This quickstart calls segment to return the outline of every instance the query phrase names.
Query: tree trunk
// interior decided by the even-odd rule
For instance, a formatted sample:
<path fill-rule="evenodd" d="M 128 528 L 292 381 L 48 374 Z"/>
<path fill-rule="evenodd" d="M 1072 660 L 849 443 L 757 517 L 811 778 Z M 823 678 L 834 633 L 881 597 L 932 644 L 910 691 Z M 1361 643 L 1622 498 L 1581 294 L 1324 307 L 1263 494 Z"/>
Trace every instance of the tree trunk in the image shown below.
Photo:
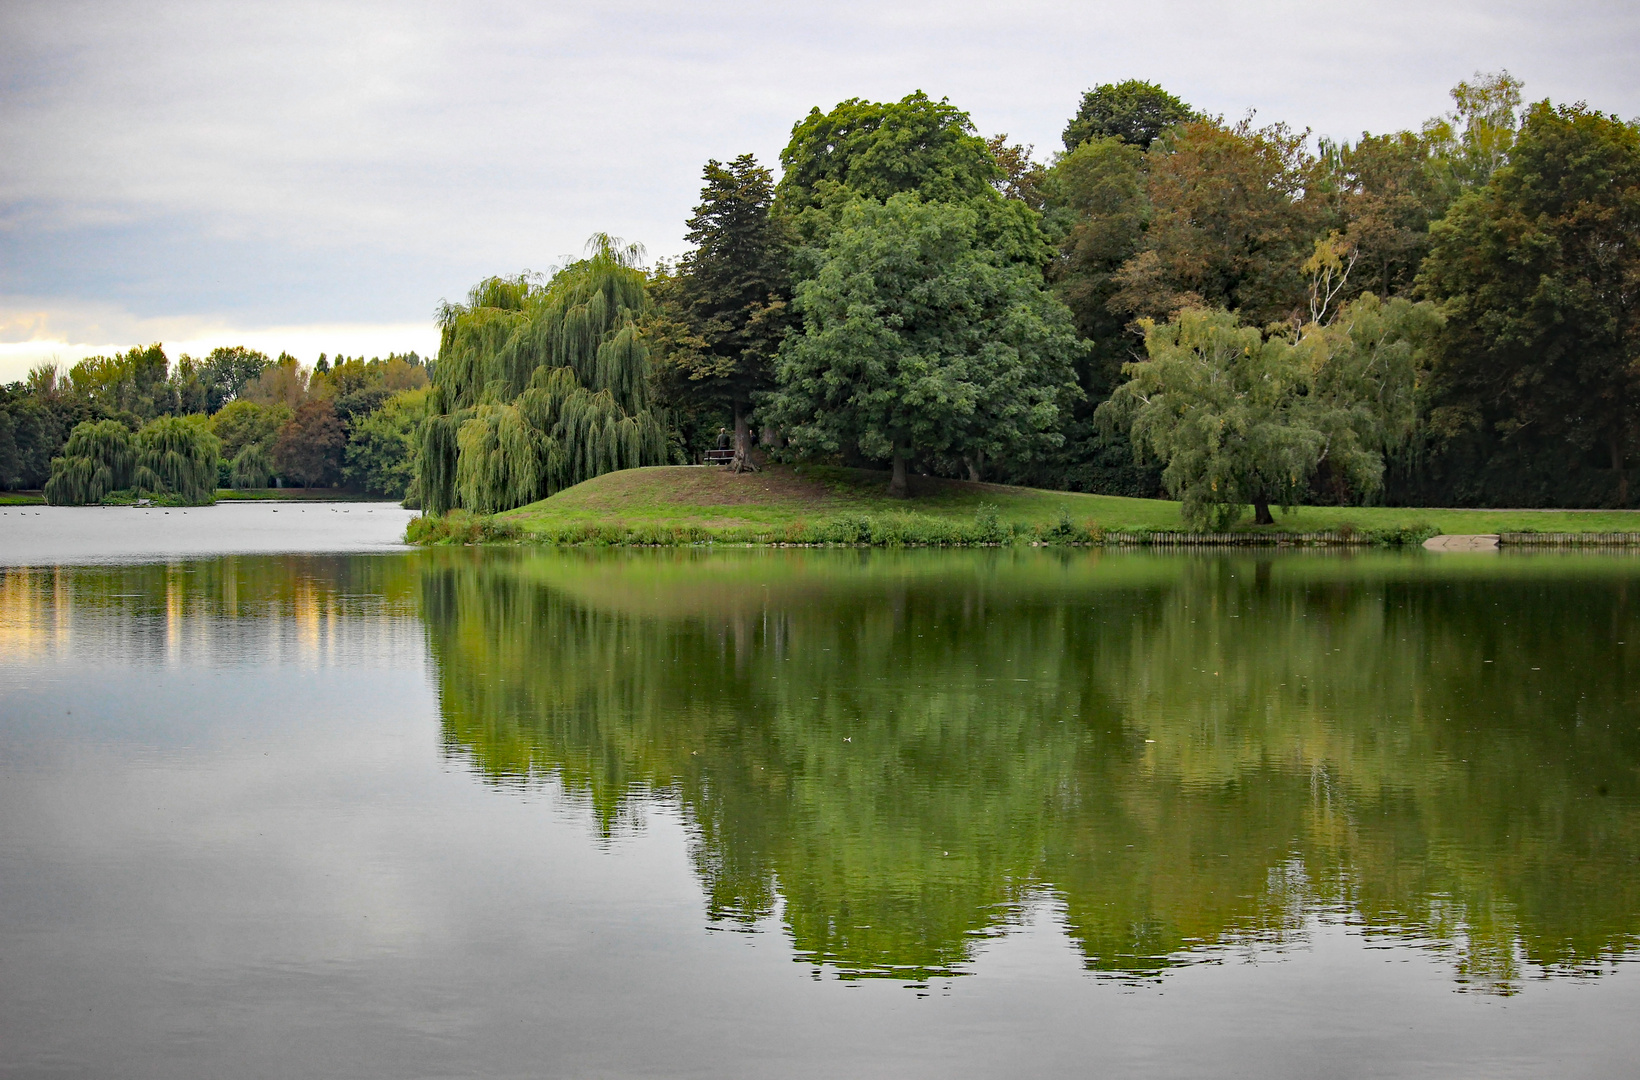
<path fill-rule="evenodd" d="M 1611 457 L 1611 463 L 1617 477 L 1617 506 L 1626 507 L 1628 503 L 1628 479 L 1625 467 L 1625 459 L 1622 435 L 1611 437 L 1609 446 Z"/>
<path fill-rule="evenodd" d="M 1254 525 L 1274 525 L 1274 520 L 1270 510 L 1270 503 L 1266 500 L 1255 500 L 1253 504 L 1255 511 Z"/>
<path fill-rule="evenodd" d="M 751 442 L 749 424 L 744 409 L 743 403 L 737 400 L 734 404 L 735 449 L 743 456 L 749 455 L 751 448 Z"/>
<path fill-rule="evenodd" d="M 965 458 L 964 460 L 967 468 L 969 481 L 975 483 L 981 482 L 981 475 L 977 466 L 972 458 Z"/>
<path fill-rule="evenodd" d="M 905 454 L 897 445 L 894 450 L 892 462 L 892 475 L 888 493 L 891 497 L 900 498 L 909 497 Z"/>
<path fill-rule="evenodd" d="M 735 446 L 736 452 L 731 465 L 731 471 L 738 473 L 742 471 L 757 471 L 757 467 L 751 458 L 752 442 L 748 421 L 743 402 L 736 400 L 734 404 Z"/>

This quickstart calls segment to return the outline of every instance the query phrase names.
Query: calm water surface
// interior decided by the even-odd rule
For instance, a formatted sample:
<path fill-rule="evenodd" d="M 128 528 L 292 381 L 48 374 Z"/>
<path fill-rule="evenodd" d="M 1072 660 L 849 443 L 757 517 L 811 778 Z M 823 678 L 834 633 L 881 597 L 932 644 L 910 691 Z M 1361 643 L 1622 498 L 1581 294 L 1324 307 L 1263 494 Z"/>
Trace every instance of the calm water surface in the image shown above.
<path fill-rule="evenodd" d="M 1632 1076 L 1640 1042 L 1640 734 L 1640 559 L 1622 556 L 1150 555 L 1097 552 L 448 552 L 247 556 L 0 570 L 0 1075 L 152 1077 L 1081 1076 Z"/>

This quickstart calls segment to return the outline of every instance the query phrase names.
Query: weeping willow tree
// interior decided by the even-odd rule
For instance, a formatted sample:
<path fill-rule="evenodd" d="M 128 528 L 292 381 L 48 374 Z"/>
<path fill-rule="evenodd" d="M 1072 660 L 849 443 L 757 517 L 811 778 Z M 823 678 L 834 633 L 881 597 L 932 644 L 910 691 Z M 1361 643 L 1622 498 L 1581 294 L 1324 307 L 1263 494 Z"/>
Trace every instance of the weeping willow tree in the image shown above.
<path fill-rule="evenodd" d="M 192 505 L 214 502 L 220 452 L 219 439 L 201 425 L 180 417 L 161 417 L 147 423 L 138 434 L 136 441 L 136 462 L 133 474 L 133 488 L 146 493 L 175 495 Z"/>
<path fill-rule="evenodd" d="M 231 461 L 230 470 L 231 483 L 235 489 L 243 490 L 265 488 L 270 485 L 273 474 L 273 465 L 271 457 L 263 443 L 249 443 L 240 449 Z"/>
<path fill-rule="evenodd" d="M 522 505 L 603 473 L 667 461 L 667 431 L 650 398 L 650 361 L 637 324 L 647 305 L 640 250 L 599 233 L 588 243 L 588 255 L 540 285 L 525 277 L 487 279 L 470 291 L 466 305 L 445 305 L 440 312 L 442 340 L 417 463 L 424 510 L 435 515 L 457 506 L 486 514 Z"/>
<path fill-rule="evenodd" d="M 199 423 L 179 417 L 161 417 L 147 423 L 134 437 L 124 425 L 114 420 L 81 423 L 74 428 L 61 456 L 52 461 L 52 474 L 43 492 L 52 505 L 83 505 L 101 502 L 105 496 L 120 490 L 149 495 L 171 495 L 193 505 L 214 502 L 220 450 L 219 440 Z"/>
<path fill-rule="evenodd" d="M 100 502 L 106 494 L 130 486 L 136 455 L 131 434 L 123 424 L 113 419 L 94 422 L 82 422 L 73 429 L 61 456 L 52 460 L 52 474 L 43 488 L 46 501 L 53 505 L 81 505 Z"/>

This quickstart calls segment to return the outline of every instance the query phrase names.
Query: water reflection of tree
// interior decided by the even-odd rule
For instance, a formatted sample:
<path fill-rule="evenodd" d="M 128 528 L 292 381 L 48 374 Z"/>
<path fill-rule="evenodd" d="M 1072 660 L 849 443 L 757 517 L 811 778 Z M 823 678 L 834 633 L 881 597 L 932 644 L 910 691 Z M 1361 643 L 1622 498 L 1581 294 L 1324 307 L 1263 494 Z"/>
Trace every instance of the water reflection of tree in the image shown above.
<path fill-rule="evenodd" d="M 1032 896 L 1052 894 L 1090 968 L 1125 975 L 1153 973 L 1234 942 L 1285 940 L 1319 912 L 1453 952 L 1460 980 L 1507 991 L 1525 969 L 1581 973 L 1630 948 L 1640 916 L 1638 747 L 1624 633 L 1634 613 L 1613 575 L 1502 563 L 1485 575 L 1436 574 L 1411 561 L 1071 559 L 913 555 L 729 559 L 540 557 L 456 560 L 424 577 L 424 611 L 439 673 L 448 747 L 498 784 L 552 775 L 587 800 L 604 830 L 652 792 L 676 797 L 692 820 L 693 854 L 713 920 L 753 922 L 780 908 L 800 956 L 847 972 L 920 977 L 961 968 L 977 938 L 1006 928 Z"/>
<path fill-rule="evenodd" d="M 187 559 L 164 563 L 32 568 L 0 568 L 0 649 L 16 659 L 70 650 L 80 657 L 103 655 L 123 663 L 160 662 L 180 649 L 190 655 L 261 659 L 312 651 L 353 647 L 366 626 L 392 634 L 394 623 L 415 618 L 418 575 L 415 559 L 387 556 L 289 554 Z M 349 634 L 338 633 L 341 620 L 349 620 Z"/>

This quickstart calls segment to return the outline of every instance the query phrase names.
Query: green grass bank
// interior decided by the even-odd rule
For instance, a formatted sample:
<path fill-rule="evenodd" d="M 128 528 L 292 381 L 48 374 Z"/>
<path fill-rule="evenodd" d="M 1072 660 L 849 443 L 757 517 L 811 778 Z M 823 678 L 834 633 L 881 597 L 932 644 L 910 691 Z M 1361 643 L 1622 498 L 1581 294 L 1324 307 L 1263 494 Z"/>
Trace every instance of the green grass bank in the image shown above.
<path fill-rule="evenodd" d="M 1190 544 L 1414 544 L 1434 534 L 1640 534 L 1640 511 L 1560 511 L 1358 507 L 1300 507 L 1278 515 L 1274 527 L 1243 526 L 1224 534 L 1204 535 L 1186 527 L 1176 502 L 1052 491 L 924 477 L 912 477 L 910 499 L 890 498 L 887 473 L 822 466 L 777 466 L 739 475 L 711 467 L 653 467 L 606 474 L 529 505 L 490 518 L 456 513 L 445 519 L 416 519 L 408 539 L 422 543 L 509 541 L 550 544 L 669 545 L 692 543 L 938 545 L 1022 543 Z"/>

